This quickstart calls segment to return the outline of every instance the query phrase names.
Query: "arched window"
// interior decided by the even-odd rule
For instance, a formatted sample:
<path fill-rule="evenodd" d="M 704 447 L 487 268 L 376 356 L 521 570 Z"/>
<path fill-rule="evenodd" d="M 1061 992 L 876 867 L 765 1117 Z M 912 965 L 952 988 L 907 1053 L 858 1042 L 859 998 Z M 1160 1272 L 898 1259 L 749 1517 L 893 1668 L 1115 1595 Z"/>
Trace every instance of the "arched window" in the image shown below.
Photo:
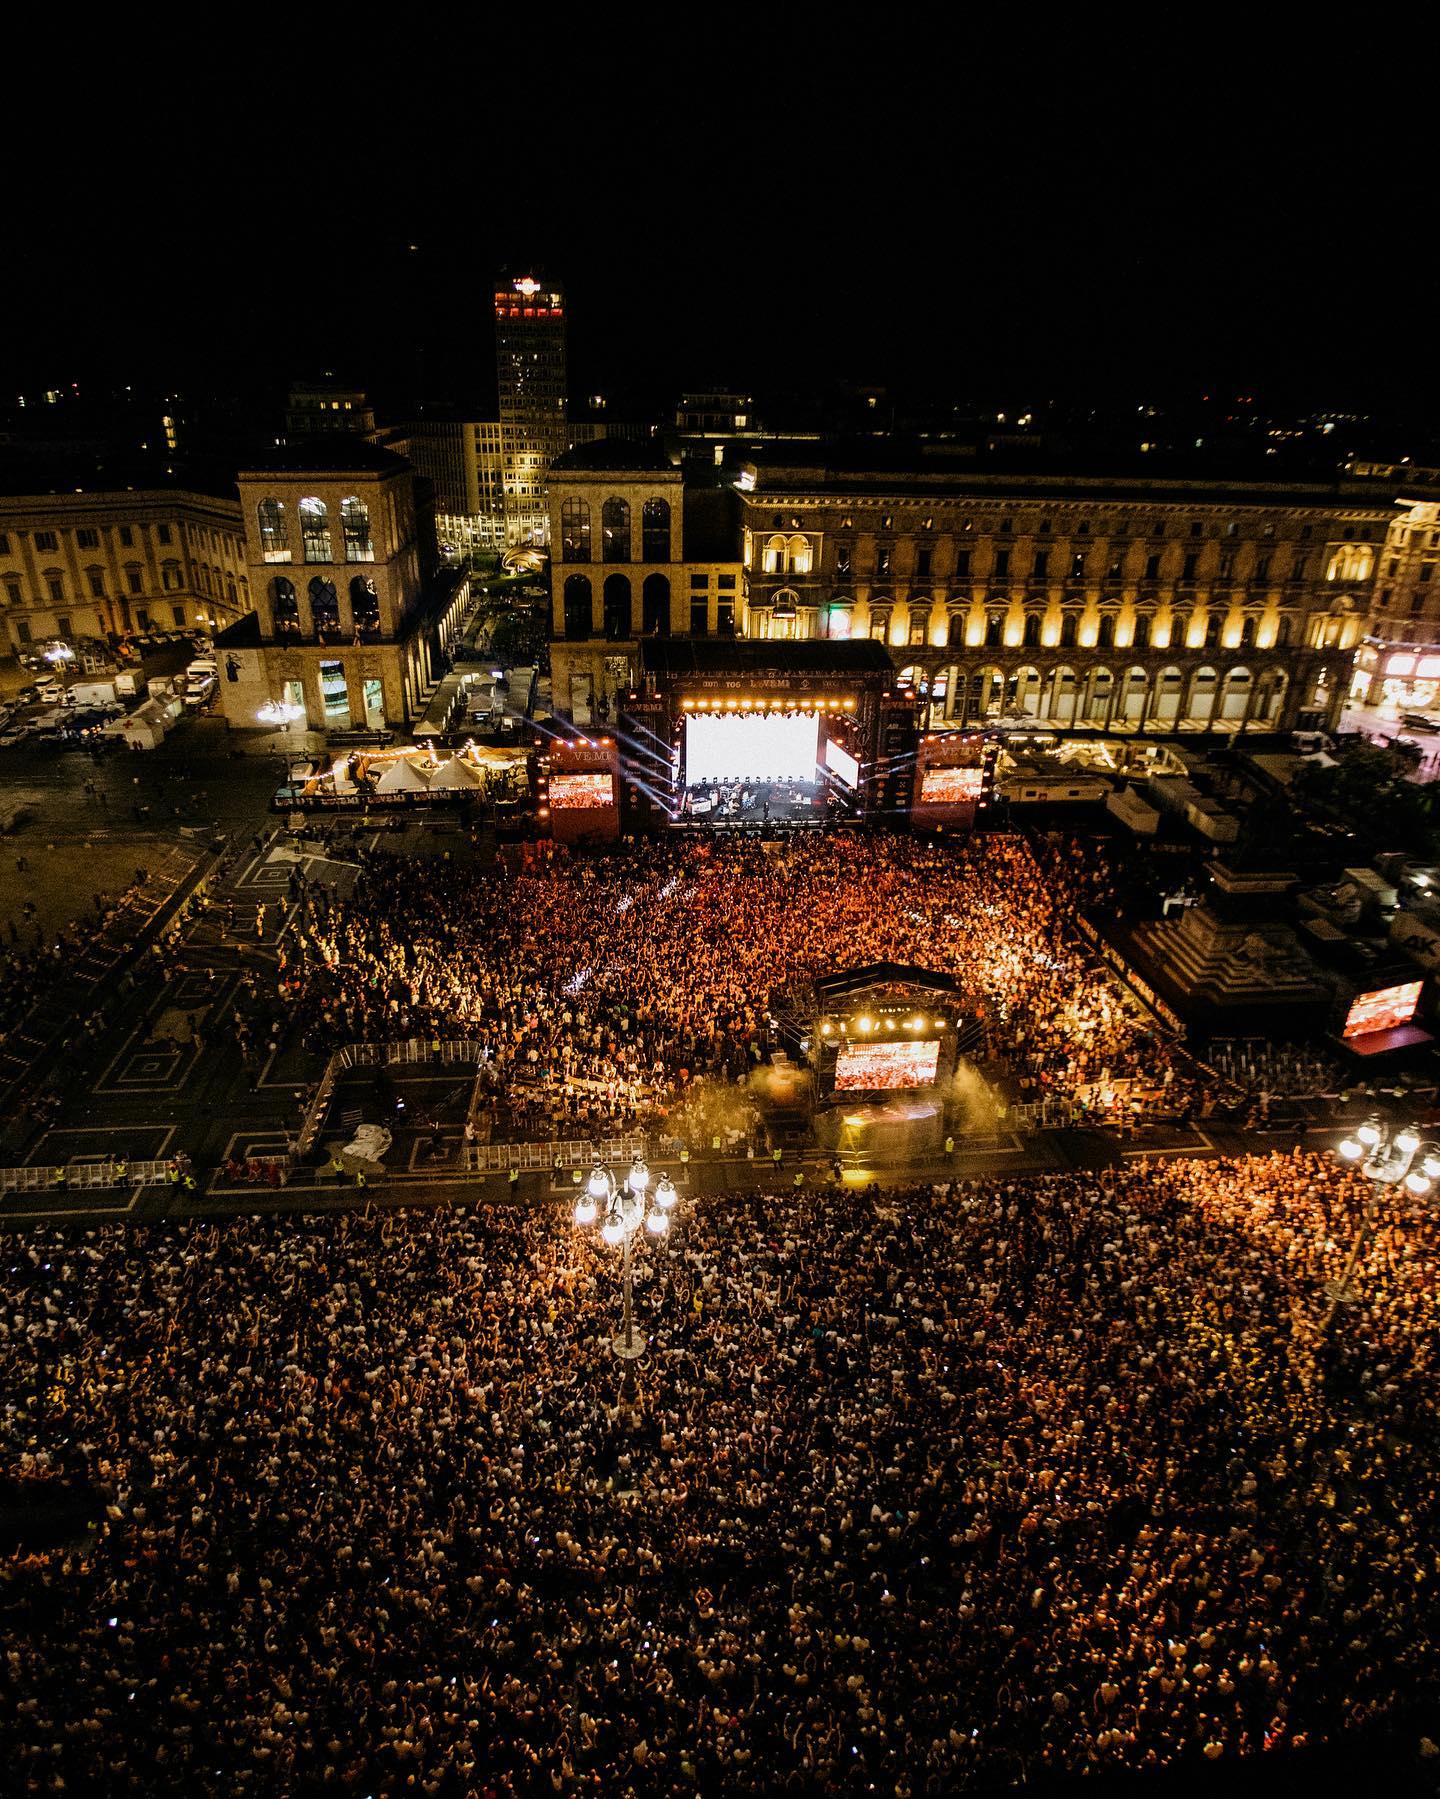
<path fill-rule="evenodd" d="M 333 558 L 327 508 L 322 500 L 314 497 L 300 499 L 299 506 L 304 561 L 308 563 L 330 563 Z"/>
<path fill-rule="evenodd" d="M 642 560 L 649 562 L 668 562 L 670 558 L 670 505 L 664 498 L 653 498 L 645 501 L 642 514 Z"/>
<path fill-rule="evenodd" d="M 642 590 L 642 629 L 645 635 L 668 636 L 670 631 L 670 585 L 667 577 L 656 573 L 645 578 Z M 646 502 L 647 519 L 650 506 L 657 502 Z M 663 501 L 657 503 L 664 506 L 668 516 L 668 505 Z"/>
<path fill-rule="evenodd" d="M 766 541 L 763 552 L 762 565 L 764 573 L 781 574 L 788 572 L 788 566 L 786 540 L 782 535 L 772 535 Z"/>
<path fill-rule="evenodd" d="M 561 509 L 562 561 L 569 563 L 587 563 L 591 560 L 590 545 L 591 531 L 589 506 L 586 501 L 572 497 L 563 501 Z"/>
<path fill-rule="evenodd" d="M 1220 612 L 1213 610 L 1208 615 L 1206 625 L 1204 644 L 1205 648 L 1214 648 L 1220 645 L 1223 626 L 1223 616 Z"/>
<path fill-rule="evenodd" d="M 870 611 L 869 636 L 873 640 L 883 643 L 888 640 L 891 611 L 888 606 L 878 608 L 872 607 Z"/>
<path fill-rule="evenodd" d="M 340 508 L 346 562 L 373 562 L 375 558 L 367 506 L 357 497 L 342 498 Z"/>
<path fill-rule="evenodd" d="M 985 642 L 988 647 L 1002 647 L 1004 642 L 1005 615 L 999 612 L 988 614 L 986 623 Z"/>
<path fill-rule="evenodd" d="M 349 589 L 353 624 L 356 634 L 367 640 L 379 636 L 381 627 L 379 596 L 372 579 L 362 576 L 351 578 Z"/>
<path fill-rule="evenodd" d="M 1113 647 L 1115 638 L 1115 617 L 1113 613 L 1102 614 L 1099 621 L 1096 642 L 1098 647 L 1107 649 Z"/>
<path fill-rule="evenodd" d="M 257 519 L 261 548 L 262 562 L 289 562 L 292 558 L 287 536 L 284 504 L 277 499 L 268 498 L 261 501 L 257 508 Z"/>
<path fill-rule="evenodd" d="M 572 640 L 590 639 L 592 633 L 592 590 L 589 578 L 582 575 L 572 575 L 566 579 L 563 591 L 565 638 Z"/>
<path fill-rule="evenodd" d="M 300 634 L 301 624 L 296 593 L 293 583 L 287 577 L 274 577 L 270 583 L 274 632 L 277 637 Z"/>
<path fill-rule="evenodd" d="M 1169 638 L 1169 646 L 1173 649 L 1185 649 L 1188 645 L 1188 639 L 1190 624 L 1190 616 L 1185 613 L 1174 613 L 1171 620 Z"/>
<path fill-rule="evenodd" d="M 1275 645 L 1280 646 L 1289 645 L 1292 640 L 1292 619 L 1290 615 L 1281 613 L 1278 618 L 1274 640 Z"/>
<path fill-rule="evenodd" d="M 311 578 L 308 589 L 313 628 L 317 636 L 328 634 L 338 634 L 340 627 L 338 601 L 335 585 L 330 581 L 318 576 Z"/>
<path fill-rule="evenodd" d="M 1061 647 L 1068 648 L 1076 647 L 1078 640 L 1079 614 L 1074 611 L 1067 611 L 1062 618 L 1060 641 Z"/>
<path fill-rule="evenodd" d="M 808 539 L 802 535 L 794 535 L 789 538 L 787 548 L 789 573 L 800 575 L 808 574 L 811 570 L 811 549 Z"/>
<path fill-rule="evenodd" d="M 620 641 L 631 637 L 631 586 L 627 576 L 613 573 L 605 581 L 603 591 L 604 636 L 610 641 Z"/>
<path fill-rule="evenodd" d="M 947 622 L 947 647 L 954 648 L 964 647 L 966 639 L 966 615 L 960 612 L 951 612 Z"/>
<path fill-rule="evenodd" d="M 603 503 L 602 514 L 603 560 L 608 563 L 627 562 L 631 560 L 630 523 L 630 506 L 623 497 L 611 497 Z"/>
<path fill-rule="evenodd" d="M 1257 622 L 1253 615 L 1248 615 L 1243 618 L 1239 648 L 1248 649 L 1255 647 Z"/>
<path fill-rule="evenodd" d="M 1134 623 L 1132 641 L 1135 648 L 1150 648 L 1151 640 L 1152 621 L 1150 613 L 1143 613 L 1136 616 Z"/>
<path fill-rule="evenodd" d="M 1040 614 L 1031 612 L 1025 616 L 1023 629 L 1022 642 L 1025 647 L 1038 647 L 1041 642 L 1041 629 L 1042 623 Z"/>

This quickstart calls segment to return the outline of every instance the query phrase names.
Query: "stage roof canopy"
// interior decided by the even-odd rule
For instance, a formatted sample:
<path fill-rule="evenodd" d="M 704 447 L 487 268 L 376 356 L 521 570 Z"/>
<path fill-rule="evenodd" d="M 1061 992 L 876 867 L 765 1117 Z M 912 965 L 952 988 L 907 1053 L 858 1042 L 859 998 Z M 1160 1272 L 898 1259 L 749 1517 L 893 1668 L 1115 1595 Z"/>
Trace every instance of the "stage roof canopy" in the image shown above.
<path fill-rule="evenodd" d="M 830 975 L 817 977 L 813 984 L 818 998 L 832 1003 L 854 994 L 881 987 L 892 986 L 914 987 L 951 995 L 959 992 L 958 984 L 953 976 L 915 966 L 884 961 L 834 972 Z"/>
<path fill-rule="evenodd" d="M 667 678 L 734 675 L 760 678 L 765 674 L 811 676 L 824 683 L 865 676 L 893 678 L 894 667 L 883 645 L 871 639 L 831 640 L 800 642 L 735 638 L 703 639 L 649 638 L 641 640 L 641 662 L 644 672 Z"/>

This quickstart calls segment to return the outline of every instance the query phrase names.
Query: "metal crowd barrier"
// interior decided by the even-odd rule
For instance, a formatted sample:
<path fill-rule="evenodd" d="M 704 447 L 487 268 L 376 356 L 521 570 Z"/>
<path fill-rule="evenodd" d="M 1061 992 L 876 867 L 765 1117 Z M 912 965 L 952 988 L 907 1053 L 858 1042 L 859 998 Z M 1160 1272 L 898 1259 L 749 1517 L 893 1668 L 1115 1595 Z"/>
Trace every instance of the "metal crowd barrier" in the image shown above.
<path fill-rule="evenodd" d="M 0 1193 L 29 1193 L 99 1189 L 124 1189 L 167 1184 L 170 1164 L 167 1158 L 126 1162 L 122 1165 L 109 1161 L 23 1167 L 0 1168 Z"/>
<path fill-rule="evenodd" d="M 597 1159 L 615 1165 L 626 1163 L 639 1155 L 651 1161 L 663 1158 L 678 1158 L 686 1146 L 680 1139 L 634 1135 L 595 1142 L 587 1140 L 558 1140 L 530 1143 L 501 1142 L 463 1145 L 462 1166 L 467 1173 L 508 1172 L 512 1167 L 520 1172 L 544 1172 L 558 1168 L 584 1168 Z"/>
<path fill-rule="evenodd" d="M 313 1150 L 339 1074 L 358 1066 L 393 1066 L 418 1064 L 436 1061 L 446 1064 L 463 1063 L 476 1064 L 482 1060 L 482 1044 L 473 1040 L 412 1039 L 402 1041 L 346 1045 L 331 1054 L 299 1131 L 298 1152 L 303 1157 Z"/>

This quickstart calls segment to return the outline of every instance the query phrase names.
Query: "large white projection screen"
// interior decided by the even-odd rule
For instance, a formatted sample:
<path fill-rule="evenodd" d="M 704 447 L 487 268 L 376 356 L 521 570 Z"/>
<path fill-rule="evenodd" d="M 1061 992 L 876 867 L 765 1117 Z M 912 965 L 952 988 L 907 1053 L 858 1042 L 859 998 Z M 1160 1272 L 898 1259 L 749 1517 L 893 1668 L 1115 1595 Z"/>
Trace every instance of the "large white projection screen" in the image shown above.
<path fill-rule="evenodd" d="M 819 714 L 808 712 L 795 715 L 729 716 L 693 715 L 686 722 L 686 783 L 690 786 L 725 780 L 761 781 L 785 779 L 815 781 L 819 735 Z"/>

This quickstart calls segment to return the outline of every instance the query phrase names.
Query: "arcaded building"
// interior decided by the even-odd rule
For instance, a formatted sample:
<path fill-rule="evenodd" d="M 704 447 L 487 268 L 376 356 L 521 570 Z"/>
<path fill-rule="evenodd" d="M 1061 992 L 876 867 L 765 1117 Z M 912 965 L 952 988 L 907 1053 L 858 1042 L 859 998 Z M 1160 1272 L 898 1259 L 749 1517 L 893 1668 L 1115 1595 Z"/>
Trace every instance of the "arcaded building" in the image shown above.
<path fill-rule="evenodd" d="M 1161 473 L 1088 475 L 1028 467 L 1003 470 L 936 446 L 904 458 L 843 454 L 818 445 L 814 460 L 753 462 L 740 470 L 746 629 L 755 637 L 868 637 L 885 643 L 898 672 L 925 699 L 929 724 L 969 725 L 1020 716 L 1066 728 L 1183 730 L 1337 724 L 1394 510 L 1394 486 L 1368 479 L 1236 480 Z"/>
<path fill-rule="evenodd" d="M 1379 558 L 1365 634 L 1357 654 L 1351 684 L 1352 697 L 1368 706 L 1432 710 L 1440 703 L 1440 469 L 1408 463 L 1355 463 L 1353 474 L 1389 484 L 1395 496 L 1390 524 Z"/>
<path fill-rule="evenodd" d="M 636 685 L 640 677 L 640 644 L 645 638 L 745 636 L 746 627 L 738 497 L 729 481 L 686 477 L 655 443 L 604 440 L 568 451 L 552 467 L 549 486 L 552 602 L 551 692 L 556 710 L 581 727 L 613 716 L 616 697 Z"/>
<path fill-rule="evenodd" d="M 657 446 L 598 443 L 560 458 L 550 480 L 555 707 L 584 724 L 595 702 L 637 679 L 639 642 L 652 636 L 733 636 L 786 640 L 869 638 L 885 645 L 900 680 L 921 695 L 926 724 L 969 726 L 1011 716 L 1069 728 L 1173 731 L 1337 724 L 1396 515 L 1394 482 L 1354 475 L 1308 480 L 1225 479 L 1156 472 L 1092 475 L 987 466 L 975 455 L 870 443 L 859 457 L 822 442 L 722 470 L 680 471 Z M 1416 552 L 1415 588 L 1423 587 L 1424 551 Z"/>
<path fill-rule="evenodd" d="M 220 704 L 233 726 L 250 727 L 284 717 L 326 732 L 402 725 L 418 717 L 439 678 L 468 588 L 462 572 L 436 572 L 433 524 L 417 509 L 414 473 L 404 459 L 364 441 L 338 436 L 280 448 L 237 476 L 253 613 L 217 638 Z"/>

